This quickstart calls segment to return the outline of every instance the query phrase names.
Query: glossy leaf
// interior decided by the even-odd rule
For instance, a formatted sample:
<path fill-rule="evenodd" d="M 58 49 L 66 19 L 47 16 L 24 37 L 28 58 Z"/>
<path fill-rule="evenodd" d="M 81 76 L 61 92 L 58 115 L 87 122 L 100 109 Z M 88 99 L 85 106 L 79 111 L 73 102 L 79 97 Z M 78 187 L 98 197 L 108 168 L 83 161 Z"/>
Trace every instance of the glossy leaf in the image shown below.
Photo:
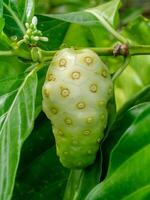
<path fill-rule="evenodd" d="M 100 166 L 101 166 L 99 157 L 97 159 L 94 164 L 90 166 L 85 169 L 81 170 L 71 170 L 70 173 L 66 187 L 66 188 L 63 200 L 83 200 L 90 191 L 94 186 L 99 183 L 101 170 Z"/>
<path fill-rule="evenodd" d="M 50 14 L 45 16 L 49 16 L 49 17 L 61 20 L 68 22 L 73 23 L 84 25 L 88 25 L 86 26 L 93 25 L 99 25 L 99 23 L 95 17 L 88 13 L 84 11 L 76 11 L 78 12 L 74 12 L 65 14 Z M 113 0 L 108 3 L 104 4 L 103 4 L 94 8 L 96 10 L 101 14 L 99 15 L 103 18 L 106 18 L 109 23 L 113 25 L 117 23 L 118 19 L 117 21 L 118 16 L 117 12 L 119 7 L 120 1 L 118 0 Z"/>
<path fill-rule="evenodd" d="M 9 102 L 9 107 L 7 106 L 8 109 L 4 119 L 1 126 L 0 135 L 0 186 L 1 184 L 0 191 L 0 199 L 3 200 L 8 200 L 11 198 L 16 172 L 18 165 L 20 154 L 21 147 L 24 141 L 30 133 L 33 127 L 35 111 L 35 100 L 37 85 L 37 78 L 36 74 L 35 69 L 29 73 L 25 78 L 19 87 L 17 92 L 14 97 L 13 95 L 13 100 Z M 4 106 L 6 102 L 4 101 Z"/>
<path fill-rule="evenodd" d="M 9 79 L 10 77 L 11 81 L 14 77 L 14 81 L 16 76 L 16 80 L 17 79 L 22 76 L 24 76 L 24 74 L 23 74 L 28 65 L 28 64 L 21 62 L 18 58 L 14 57 L 0 57 L 0 80 Z M 21 76 L 19 75 L 22 74 Z"/>
<path fill-rule="evenodd" d="M 94 8 L 88 9 L 91 11 L 93 11 L 98 14 L 101 19 L 104 19 L 110 23 L 111 25 L 115 27 L 117 24 L 118 26 L 118 17 L 119 19 L 118 11 L 120 4 L 120 0 L 113 0 L 109 2 L 98 6 Z"/>
<path fill-rule="evenodd" d="M 42 31 L 43 35 L 48 37 L 49 39 L 49 41 L 41 45 L 42 48 L 47 50 L 49 49 L 51 50 L 58 49 L 61 44 L 62 44 L 64 39 L 69 26 L 69 23 L 59 20 L 44 16 L 37 16 L 38 18 L 39 23 L 38 24 L 38 29 Z"/>
<path fill-rule="evenodd" d="M 117 116 L 118 114 L 118 118 L 121 117 L 122 113 L 126 112 L 128 109 L 134 106 L 145 102 L 149 102 L 150 100 L 150 84 L 146 86 L 136 94 L 136 95 L 129 99 L 129 101 L 127 101 L 127 103 L 119 110 Z"/>
<path fill-rule="evenodd" d="M 88 47 L 90 42 L 89 37 L 90 36 L 92 35 L 90 34 L 89 33 L 88 28 L 77 24 L 70 24 L 70 25 L 63 41 L 64 44 L 68 46 L 80 47 L 80 46 L 84 47 Z"/>
<path fill-rule="evenodd" d="M 24 27 L 25 22 L 31 22 L 31 20 L 34 15 L 34 10 L 35 4 L 34 0 L 5 0 L 4 3 L 4 16 L 6 21 L 5 32 L 10 36 L 16 35 L 18 36 L 22 36 L 25 32 L 25 25 Z"/>
<path fill-rule="evenodd" d="M 149 155 L 150 151 L 150 137 L 149 135 L 150 129 L 149 125 L 150 121 L 150 106 L 148 102 L 140 106 L 140 113 L 136 112 L 131 124 L 124 132 L 118 143 L 116 145 L 111 153 L 110 161 L 109 164 L 109 168 L 107 176 L 104 181 L 95 187 L 89 194 L 85 200 L 93 200 L 108 199 L 112 200 L 121 199 L 127 199 L 132 196 L 136 197 L 136 192 L 139 193 L 142 191 L 141 200 L 143 199 L 142 196 L 150 195 L 149 184 L 150 176 L 148 172 L 150 161 Z M 133 107 L 129 113 L 136 108 Z M 144 193 L 145 190 L 145 195 Z"/>
<path fill-rule="evenodd" d="M 22 148 L 21 158 L 18 169 L 17 174 L 15 188 L 14 193 L 12 199 L 14 200 L 18 200 L 22 199 L 26 200 L 30 199 L 34 200 L 38 200 L 53 199 L 53 200 L 62 199 L 66 182 L 68 177 L 68 169 L 62 167 L 56 154 L 54 143 L 54 137 L 53 137 L 51 125 L 49 121 L 43 113 L 41 113 L 36 120 L 34 128 L 31 134 L 25 142 Z"/>
<path fill-rule="evenodd" d="M 10 12 L 15 12 L 18 18 L 23 22 L 31 22 L 32 17 L 34 16 L 35 0 L 4 0 L 4 1 L 9 7 L 12 11 Z"/>
<path fill-rule="evenodd" d="M 16 194 L 14 194 L 14 200 L 18 199 L 19 200 L 23 198 L 25 200 L 31 199 L 34 200 L 43 200 L 52 198 L 53 200 L 62 199 L 63 194 L 64 192 L 64 188 L 67 180 L 68 174 L 68 173 L 67 169 L 62 167 L 59 161 L 55 151 L 55 146 L 53 146 L 53 147 L 44 152 L 44 151 L 36 158 L 31 162 L 29 166 L 25 168 L 21 175 L 22 181 L 21 183 L 17 182 L 16 187 Z"/>
<path fill-rule="evenodd" d="M 3 18 L 2 18 L 0 18 L 0 33 L 1 33 L 4 27 L 4 23 L 5 25 L 4 20 Z"/>
<path fill-rule="evenodd" d="M 115 90 L 117 106 L 118 109 L 139 91 L 144 88 L 147 84 L 150 84 L 150 75 L 149 77 L 150 71 L 150 55 L 139 55 L 131 58 L 131 60 L 130 64 L 121 75 L 118 79 L 116 83 L 116 90 Z M 123 28 L 122 33 L 124 36 L 128 38 L 131 44 L 146 44 L 146 45 L 150 44 L 149 26 L 150 20 L 147 19 L 143 17 L 140 17 L 133 21 L 125 27 Z M 127 82 L 126 83 L 126 84 L 123 83 Z"/>
<path fill-rule="evenodd" d="M 4 16 L 3 15 L 3 0 L 1 0 L 0 3 L 0 17 Z"/>
<path fill-rule="evenodd" d="M 117 113 L 115 122 L 114 123 L 108 130 L 108 135 L 102 144 L 102 149 L 103 157 L 105 158 L 102 165 L 103 171 L 101 179 L 104 179 L 106 175 L 108 167 L 108 162 L 110 155 L 110 153 L 125 131 L 132 123 L 136 117 L 137 116 L 141 113 L 143 109 L 143 105 L 146 105 L 145 103 L 149 104 L 150 98 L 150 86 L 148 85 L 141 91 L 127 102 Z M 132 107 L 134 107 L 133 109 L 129 109 Z M 119 127 L 118 125 L 119 123 Z"/>

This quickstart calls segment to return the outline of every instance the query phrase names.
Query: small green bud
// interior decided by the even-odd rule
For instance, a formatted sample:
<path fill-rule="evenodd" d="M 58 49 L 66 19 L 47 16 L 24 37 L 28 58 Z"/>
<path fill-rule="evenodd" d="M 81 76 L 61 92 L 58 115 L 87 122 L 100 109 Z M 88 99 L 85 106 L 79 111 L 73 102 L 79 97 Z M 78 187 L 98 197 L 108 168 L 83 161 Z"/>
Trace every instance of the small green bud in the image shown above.
<path fill-rule="evenodd" d="M 38 20 L 36 16 L 35 15 L 32 19 L 32 24 L 36 26 L 38 22 Z"/>
<path fill-rule="evenodd" d="M 40 40 L 40 37 L 38 36 L 31 36 L 31 40 L 38 41 Z"/>
<path fill-rule="evenodd" d="M 46 37 L 40 37 L 40 40 L 46 42 L 48 41 L 48 38 Z"/>
<path fill-rule="evenodd" d="M 17 36 L 15 35 L 13 36 L 11 36 L 11 40 L 13 41 L 17 41 Z"/>
<path fill-rule="evenodd" d="M 30 27 L 29 23 L 25 23 L 25 27 L 28 29 Z"/>
<path fill-rule="evenodd" d="M 26 32 L 26 34 L 31 35 L 32 34 L 32 30 L 29 28 Z"/>
<path fill-rule="evenodd" d="M 24 37 L 23 37 L 26 41 L 29 40 L 29 36 L 28 35 L 24 35 Z"/>

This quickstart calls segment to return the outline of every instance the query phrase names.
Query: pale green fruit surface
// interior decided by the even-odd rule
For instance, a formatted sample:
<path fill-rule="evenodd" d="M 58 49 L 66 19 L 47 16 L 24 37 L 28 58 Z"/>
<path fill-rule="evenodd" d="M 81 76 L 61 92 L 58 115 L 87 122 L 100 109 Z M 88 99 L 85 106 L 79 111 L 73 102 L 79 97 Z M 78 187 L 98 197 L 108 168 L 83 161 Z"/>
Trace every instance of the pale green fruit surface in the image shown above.
<path fill-rule="evenodd" d="M 97 54 L 90 50 L 89 49 L 77 50 L 67 48 L 57 52 L 52 61 L 47 72 L 46 79 L 42 89 L 43 99 L 43 110 L 51 121 L 56 143 L 57 153 L 63 166 L 70 168 L 82 168 L 86 167 L 94 162 L 99 145 L 100 142 L 103 137 L 103 133 L 107 123 L 107 102 L 112 97 L 113 87 L 111 78 L 107 68 L 97 55 Z"/>

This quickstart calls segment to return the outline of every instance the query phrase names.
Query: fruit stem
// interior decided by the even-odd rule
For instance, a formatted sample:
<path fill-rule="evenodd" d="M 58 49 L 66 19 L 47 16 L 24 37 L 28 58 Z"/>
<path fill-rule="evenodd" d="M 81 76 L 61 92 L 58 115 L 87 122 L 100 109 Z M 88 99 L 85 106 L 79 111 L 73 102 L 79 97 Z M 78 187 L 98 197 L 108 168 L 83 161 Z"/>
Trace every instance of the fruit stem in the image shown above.
<path fill-rule="evenodd" d="M 90 47 L 92 48 L 88 48 L 92 50 L 99 55 L 106 56 L 112 56 L 113 54 L 113 47 L 107 48 L 108 47 L 104 48 L 106 47 L 102 48 L 96 47 Z"/>
<path fill-rule="evenodd" d="M 112 77 L 112 80 L 114 83 L 117 78 L 118 78 L 128 65 L 130 61 L 131 56 L 127 56 L 126 58 L 125 56 L 125 59 L 123 63 L 119 68 L 114 74 Z"/>

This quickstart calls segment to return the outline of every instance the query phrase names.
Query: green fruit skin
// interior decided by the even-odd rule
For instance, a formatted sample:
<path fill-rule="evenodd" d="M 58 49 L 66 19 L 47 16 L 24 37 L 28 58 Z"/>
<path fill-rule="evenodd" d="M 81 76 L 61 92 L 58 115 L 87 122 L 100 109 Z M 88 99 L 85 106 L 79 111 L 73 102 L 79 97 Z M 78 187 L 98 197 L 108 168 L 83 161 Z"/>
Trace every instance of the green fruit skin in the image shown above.
<path fill-rule="evenodd" d="M 113 90 L 113 86 L 111 78 L 107 68 L 96 53 L 88 49 L 77 50 L 66 48 L 57 52 L 52 61 L 47 72 L 46 79 L 42 89 L 43 99 L 43 110 L 51 121 L 56 143 L 57 153 L 63 166 L 70 168 L 84 168 L 93 163 L 95 159 L 100 142 L 103 137 L 103 133 L 107 123 L 107 103 L 112 96 Z"/>

